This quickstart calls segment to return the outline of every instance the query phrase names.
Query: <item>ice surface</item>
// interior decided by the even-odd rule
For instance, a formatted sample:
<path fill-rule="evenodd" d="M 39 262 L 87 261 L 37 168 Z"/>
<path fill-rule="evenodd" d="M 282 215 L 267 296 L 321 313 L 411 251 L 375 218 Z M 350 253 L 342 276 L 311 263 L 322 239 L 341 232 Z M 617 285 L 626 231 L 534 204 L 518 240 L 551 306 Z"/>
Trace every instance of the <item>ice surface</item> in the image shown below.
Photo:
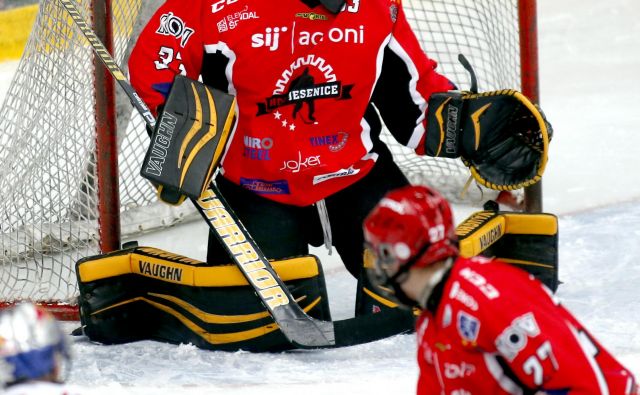
<path fill-rule="evenodd" d="M 635 262 L 640 253 L 640 178 L 637 167 L 640 154 L 640 112 L 637 107 L 640 102 L 640 26 L 637 22 L 640 4 L 632 0 L 613 0 L 606 2 L 567 0 L 538 0 L 542 105 L 555 130 L 548 167 L 544 180 L 544 209 L 560 216 L 560 299 L 591 331 L 597 338 L 638 376 L 640 372 L 640 266 Z M 99 346 L 82 339 L 74 339 L 75 360 L 69 382 L 87 388 L 87 393 L 132 394 L 255 394 L 268 392 L 276 394 L 414 394 L 417 375 L 414 336 L 404 335 L 365 345 L 336 350 L 292 352 L 272 354 L 228 353 L 203 351 L 189 345 L 175 346 L 153 342 L 143 342 L 119 346 Z M 151 234 L 139 239 L 140 243 L 203 259 L 206 247 L 206 229 L 204 224 L 194 223 L 175 228 L 168 234 Z M 334 256 L 330 257 L 321 249 L 315 249 L 325 267 L 333 318 L 347 318 L 353 313 L 355 283 Z M 0 64 L 0 99 L 8 86 L 14 64 Z M 467 214 L 455 212 L 459 221 Z"/>

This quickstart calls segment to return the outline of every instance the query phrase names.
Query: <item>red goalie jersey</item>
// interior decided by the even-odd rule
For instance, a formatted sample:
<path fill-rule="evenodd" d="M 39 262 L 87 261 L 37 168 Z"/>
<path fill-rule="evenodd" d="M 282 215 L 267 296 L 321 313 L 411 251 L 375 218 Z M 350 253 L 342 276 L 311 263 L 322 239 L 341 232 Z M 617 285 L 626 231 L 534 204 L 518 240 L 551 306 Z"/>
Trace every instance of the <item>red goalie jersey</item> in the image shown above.
<path fill-rule="evenodd" d="M 604 349 L 571 314 L 555 301 L 548 289 L 524 272 L 502 263 L 492 262 L 483 258 L 459 258 L 453 267 L 443 289 L 435 315 L 425 311 L 416 326 L 419 343 L 418 359 L 422 370 L 418 386 L 418 394 L 522 394 L 539 392 L 549 394 L 636 394 L 638 390 L 631 372 L 627 370 Z"/>
<path fill-rule="evenodd" d="M 222 161 L 222 174 L 233 182 L 266 197 L 280 202 L 302 206 L 309 205 L 354 183 L 368 173 L 380 154 L 390 154 L 378 138 L 381 128 L 378 112 L 399 142 L 421 153 L 425 130 L 425 113 L 429 96 L 434 92 L 452 89 L 454 85 L 434 70 L 437 65 L 423 53 L 407 22 L 399 0 L 350 0 L 342 11 L 334 15 L 312 0 L 283 0 L 276 2 L 261 0 L 222 0 L 200 1 L 168 0 L 154 15 L 141 35 L 130 59 L 129 68 L 133 87 L 154 111 L 162 104 L 175 74 L 181 73 L 237 96 L 237 123 Z"/>

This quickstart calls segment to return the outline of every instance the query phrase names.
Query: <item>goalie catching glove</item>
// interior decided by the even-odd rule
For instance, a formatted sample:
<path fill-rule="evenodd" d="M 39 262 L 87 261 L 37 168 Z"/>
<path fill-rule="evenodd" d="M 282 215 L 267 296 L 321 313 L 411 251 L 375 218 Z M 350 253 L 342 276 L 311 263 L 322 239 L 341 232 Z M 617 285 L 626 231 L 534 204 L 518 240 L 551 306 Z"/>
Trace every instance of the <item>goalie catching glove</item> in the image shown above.
<path fill-rule="evenodd" d="M 160 199 L 169 204 L 181 204 L 186 196 L 198 199 L 207 187 L 220 160 L 232 126 L 234 115 L 235 100 L 233 96 L 177 74 L 174 80 L 172 87 L 151 137 L 151 142 L 142 165 L 141 175 L 151 181 L 157 188 Z"/>
<path fill-rule="evenodd" d="M 544 171 L 548 157 L 548 148 L 552 133 L 552 128 L 539 108 L 530 102 L 522 93 L 512 90 L 501 90 L 492 92 L 478 93 L 454 91 L 433 94 L 429 99 L 427 117 L 427 133 L 425 143 L 425 154 L 435 157 L 460 158 L 470 170 L 473 177 L 482 185 L 495 190 L 513 190 L 531 185 L 539 181 Z"/>

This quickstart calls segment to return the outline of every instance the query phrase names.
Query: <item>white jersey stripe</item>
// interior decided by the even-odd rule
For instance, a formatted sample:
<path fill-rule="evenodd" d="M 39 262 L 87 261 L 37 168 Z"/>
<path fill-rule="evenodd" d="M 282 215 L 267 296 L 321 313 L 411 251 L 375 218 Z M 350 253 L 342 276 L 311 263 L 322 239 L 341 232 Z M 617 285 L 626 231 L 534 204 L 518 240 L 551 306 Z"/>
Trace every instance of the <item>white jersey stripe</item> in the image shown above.
<path fill-rule="evenodd" d="M 233 95 L 237 95 L 237 92 L 233 83 L 233 67 L 237 57 L 234 51 L 230 49 L 226 43 L 222 42 L 219 42 L 215 44 L 208 44 L 204 46 L 205 52 L 210 53 L 220 52 L 229 59 L 228 63 L 225 70 L 225 74 L 228 82 L 228 92 Z M 224 162 L 229 150 L 225 149 L 222 157 L 220 161 L 220 172 L 224 175 Z M 234 122 L 233 127 L 228 138 L 229 144 L 234 138 L 236 131 L 238 122 Z M 236 102 L 235 109 L 236 119 L 240 117 L 240 110 L 237 101 Z"/>
<path fill-rule="evenodd" d="M 566 322 L 579 345 L 591 367 L 597 380 L 601 395 L 609 395 L 609 390 L 604 376 L 595 359 L 598 351 L 596 347 L 584 332 L 579 332 L 571 323 Z"/>

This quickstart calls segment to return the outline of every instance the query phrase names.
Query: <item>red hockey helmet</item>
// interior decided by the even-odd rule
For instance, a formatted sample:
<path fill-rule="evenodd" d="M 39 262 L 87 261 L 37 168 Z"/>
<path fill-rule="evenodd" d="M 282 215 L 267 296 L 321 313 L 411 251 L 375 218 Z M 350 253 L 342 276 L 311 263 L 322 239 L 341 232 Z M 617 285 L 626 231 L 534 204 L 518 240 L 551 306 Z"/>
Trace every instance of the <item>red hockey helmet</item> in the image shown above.
<path fill-rule="evenodd" d="M 389 192 L 374 208 L 364 221 L 364 234 L 367 246 L 375 261 L 367 263 L 370 268 L 374 263 L 376 270 L 384 269 L 389 277 L 406 271 L 411 267 L 424 267 L 458 254 L 457 240 L 451 208 L 447 202 L 439 193 L 425 186 L 408 186 Z"/>

